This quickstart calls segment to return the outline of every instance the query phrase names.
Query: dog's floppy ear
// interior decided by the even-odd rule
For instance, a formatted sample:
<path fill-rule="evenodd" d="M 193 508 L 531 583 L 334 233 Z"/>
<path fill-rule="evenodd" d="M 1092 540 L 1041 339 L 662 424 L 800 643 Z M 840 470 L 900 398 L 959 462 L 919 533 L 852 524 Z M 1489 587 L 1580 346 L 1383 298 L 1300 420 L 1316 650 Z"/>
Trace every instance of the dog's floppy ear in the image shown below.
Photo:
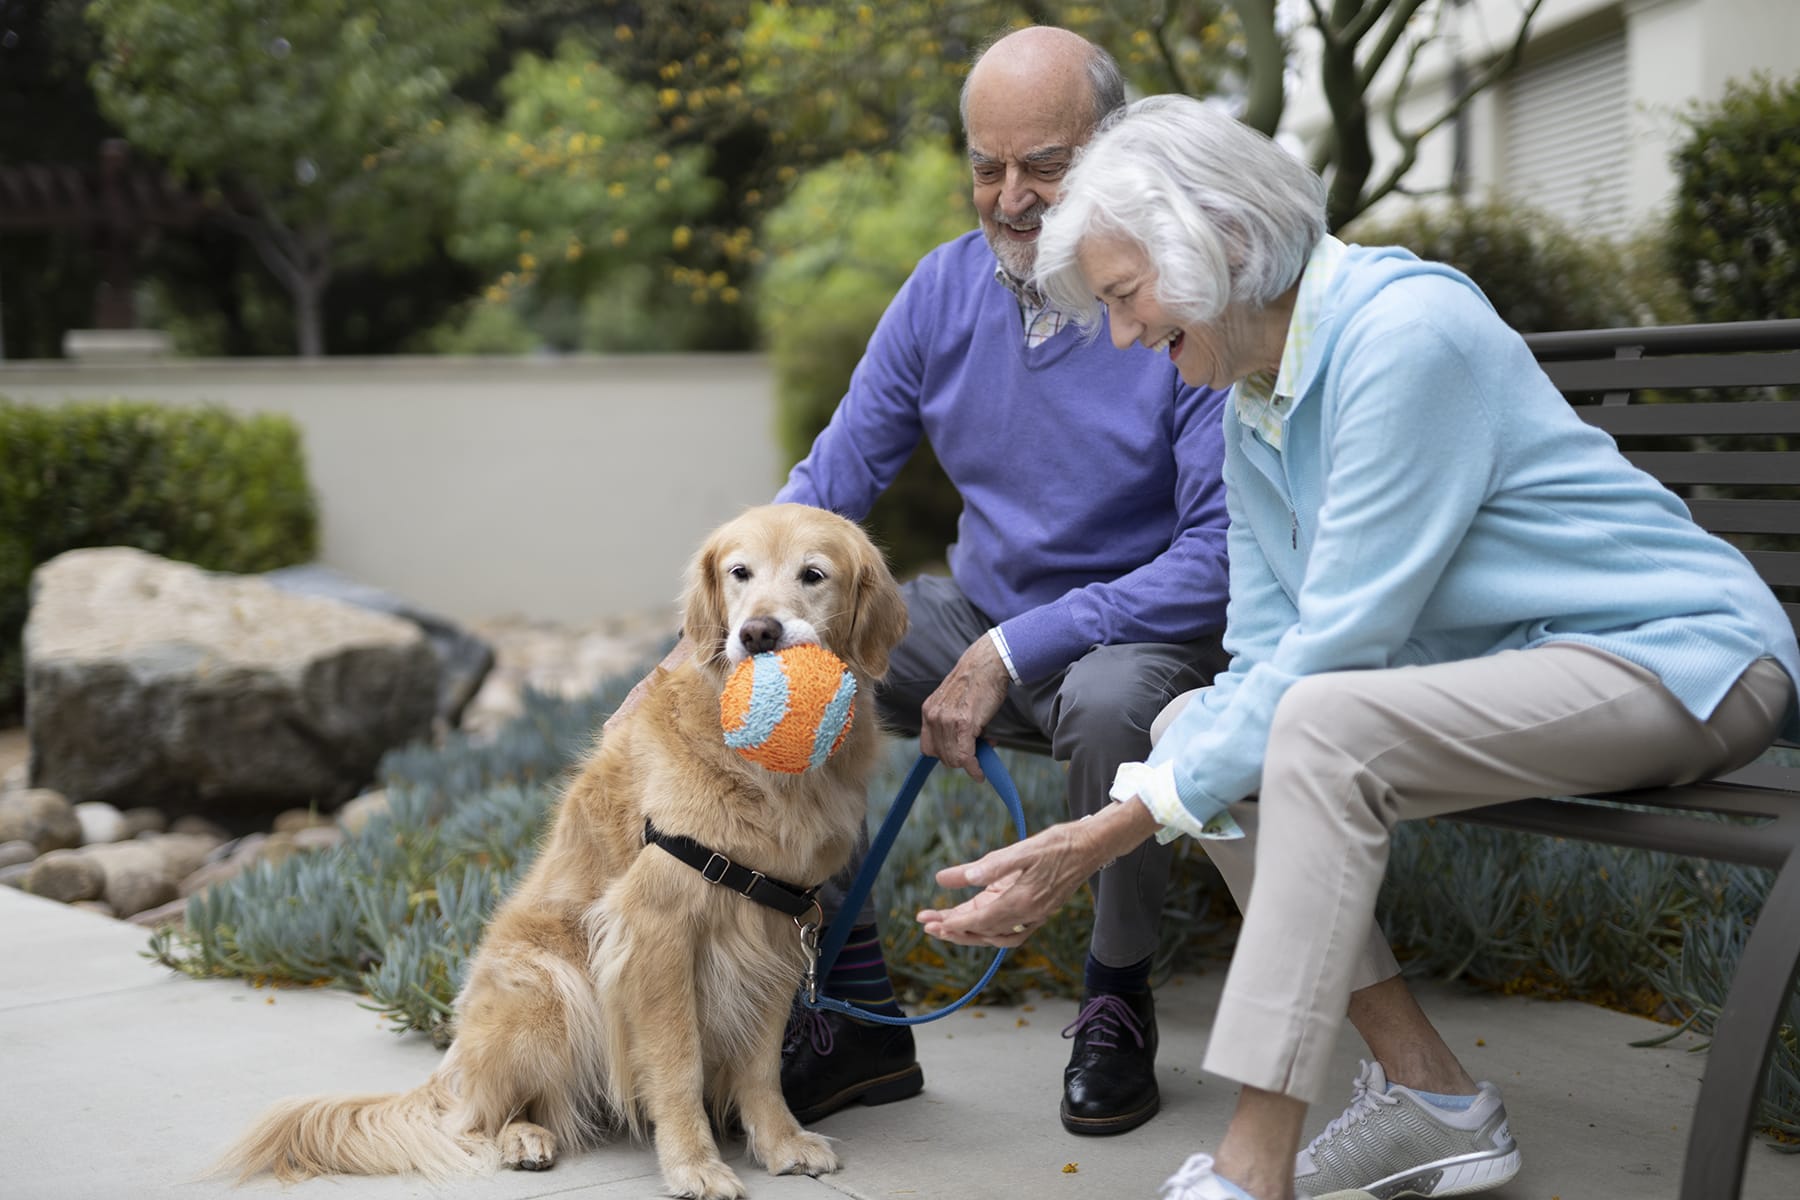
<path fill-rule="evenodd" d="M 846 657 L 854 670 L 870 679 L 879 679 L 887 673 L 890 652 L 906 634 L 909 618 L 900 590 L 879 551 L 871 547 L 857 567 L 853 587 L 851 628 Z"/>
<path fill-rule="evenodd" d="M 719 548 L 715 539 L 709 539 L 688 565 L 683 603 L 683 629 L 701 663 L 711 665 L 723 658 L 725 641 L 729 631 L 718 568 Z"/>

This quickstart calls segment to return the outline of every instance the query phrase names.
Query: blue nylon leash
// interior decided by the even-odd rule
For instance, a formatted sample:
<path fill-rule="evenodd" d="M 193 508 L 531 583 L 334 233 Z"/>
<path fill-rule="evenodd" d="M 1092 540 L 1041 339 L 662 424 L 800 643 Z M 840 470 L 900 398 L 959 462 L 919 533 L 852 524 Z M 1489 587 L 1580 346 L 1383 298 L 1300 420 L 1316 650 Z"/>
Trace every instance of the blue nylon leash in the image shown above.
<path fill-rule="evenodd" d="M 883 865 L 926 780 L 939 759 L 921 754 L 903 783 L 849 890 L 819 949 L 815 979 L 828 976 Z M 963 997 L 945 1007 L 923 1015 L 895 1017 L 865 1010 L 847 1001 L 814 992 L 801 997 L 808 1008 L 822 1009 L 885 1025 L 919 1025 L 947 1016 L 968 1004 L 988 984 L 1006 957 L 1007 948 L 999 948 L 983 976 Z M 1027 837 L 1026 824 L 1019 792 L 1000 758 L 988 742 L 978 739 L 976 745 L 977 760 L 986 778 L 1007 807 L 1020 839 Z"/>

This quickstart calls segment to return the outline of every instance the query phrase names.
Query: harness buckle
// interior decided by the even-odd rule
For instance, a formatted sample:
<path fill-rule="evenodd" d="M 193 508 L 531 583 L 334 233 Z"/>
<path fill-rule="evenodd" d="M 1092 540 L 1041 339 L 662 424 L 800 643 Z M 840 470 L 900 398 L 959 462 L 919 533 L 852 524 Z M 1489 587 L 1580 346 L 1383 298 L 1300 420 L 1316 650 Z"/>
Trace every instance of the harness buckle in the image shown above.
<path fill-rule="evenodd" d="M 751 870 L 749 879 L 739 891 L 743 896 L 752 897 L 753 890 L 766 878 L 760 871 Z"/>
<path fill-rule="evenodd" d="M 700 874 L 709 884 L 719 884 L 731 867 L 731 861 L 723 855 L 715 851 L 707 862 L 700 870 Z M 716 874 L 712 874 L 715 864 L 719 864 Z"/>

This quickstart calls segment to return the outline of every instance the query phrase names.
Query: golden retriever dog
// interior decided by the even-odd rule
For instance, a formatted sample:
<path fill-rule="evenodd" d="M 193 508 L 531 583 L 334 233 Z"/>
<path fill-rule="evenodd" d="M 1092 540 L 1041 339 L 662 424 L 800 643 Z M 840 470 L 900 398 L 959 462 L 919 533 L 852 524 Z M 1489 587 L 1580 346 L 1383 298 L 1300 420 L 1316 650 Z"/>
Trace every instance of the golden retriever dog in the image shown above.
<path fill-rule="evenodd" d="M 808 889 L 841 870 L 865 821 L 866 790 L 880 750 L 872 687 L 906 628 L 905 606 L 883 559 L 856 524 L 799 504 L 751 508 L 711 534 L 689 568 L 683 627 L 693 657 L 652 677 L 639 703 L 615 721 L 562 797 L 546 842 L 528 872 L 494 915 L 456 1002 L 454 1041 L 427 1082 L 405 1094 L 292 1100 L 277 1106 L 227 1152 L 219 1166 L 246 1178 L 266 1170 L 284 1181 L 331 1173 L 386 1174 L 549 1168 L 560 1151 L 586 1147 L 620 1125 L 640 1135 L 648 1122 L 665 1184 L 673 1195 L 718 1200 L 746 1194 L 738 1176 L 722 1161 L 710 1119 L 740 1121 L 751 1156 L 776 1174 L 832 1172 L 839 1163 L 825 1139 L 800 1127 L 783 1099 L 779 1076 L 783 1028 L 805 964 L 796 919 L 720 885 L 645 839 L 647 818 L 660 832 L 685 836 L 745 867 Z M 778 774 L 754 765 L 726 746 L 721 726 L 720 694 L 731 669 L 749 653 L 818 642 L 847 662 L 859 682 L 852 728 L 839 750 L 820 766 L 800 774 Z"/>

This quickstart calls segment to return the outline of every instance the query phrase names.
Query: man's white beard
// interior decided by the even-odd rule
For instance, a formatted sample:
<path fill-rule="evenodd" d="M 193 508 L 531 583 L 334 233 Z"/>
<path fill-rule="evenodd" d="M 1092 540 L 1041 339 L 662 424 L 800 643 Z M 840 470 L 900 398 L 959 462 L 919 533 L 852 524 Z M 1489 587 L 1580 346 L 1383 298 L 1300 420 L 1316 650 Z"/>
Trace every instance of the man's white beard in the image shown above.
<path fill-rule="evenodd" d="M 997 205 L 988 220 L 993 223 L 984 222 L 982 226 L 984 236 L 1002 268 L 1017 281 L 1029 282 L 1035 267 L 1036 241 L 1020 243 L 1009 240 L 997 227 L 1009 223 Z M 1039 202 L 1012 220 L 1012 224 L 1029 224 L 1041 227 L 1042 218 L 1049 206 Z"/>

